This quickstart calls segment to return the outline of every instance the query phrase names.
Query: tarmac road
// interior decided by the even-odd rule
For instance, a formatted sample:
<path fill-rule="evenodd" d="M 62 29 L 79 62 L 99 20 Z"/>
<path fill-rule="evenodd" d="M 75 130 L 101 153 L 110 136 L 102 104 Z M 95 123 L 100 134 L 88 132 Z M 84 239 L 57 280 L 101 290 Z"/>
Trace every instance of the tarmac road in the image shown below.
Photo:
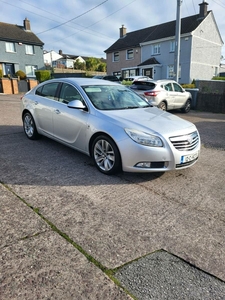
<path fill-rule="evenodd" d="M 203 144 L 199 161 L 189 169 L 159 174 L 131 174 L 125 173 L 118 176 L 106 176 L 97 171 L 90 158 L 44 137 L 37 141 L 29 141 L 23 132 L 20 114 L 20 95 L 0 95 L 0 289 L 0 299 L 105 299 L 159 299 L 225 299 L 225 157 L 225 115 L 192 111 L 188 114 L 174 113 L 195 123 L 200 133 Z"/>

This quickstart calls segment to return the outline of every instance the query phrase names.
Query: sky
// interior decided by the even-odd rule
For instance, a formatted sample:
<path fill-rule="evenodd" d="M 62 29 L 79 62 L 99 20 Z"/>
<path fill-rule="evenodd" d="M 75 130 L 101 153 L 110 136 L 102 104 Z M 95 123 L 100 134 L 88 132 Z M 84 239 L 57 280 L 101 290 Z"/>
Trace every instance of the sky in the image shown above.
<path fill-rule="evenodd" d="M 75 0 L 0 0 L 0 22 L 22 25 L 25 18 L 30 19 L 31 29 L 44 44 L 44 50 L 50 51 L 53 50 L 58 53 L 60 49 L 64 54 L 68 54 L 92 57 L 106 58 L 104 51 L 114 43 L 119 37 L 119 29 L 123 24 L 127 29 L 127 33 L 159 24 L 171 21 L 176 19 L 177 9 L 177 0 Z M 205 0 L 208 4 L 208 10 L 212 10 L 223 41 L 225 42 L 225 0 Z M 199 5 L 204 0 L 183 0 L 181 6 L 181 18 L 197 14 L 199 13 Z M 225 46 L 223 46 L 221 53 L 225 59 Z"/>

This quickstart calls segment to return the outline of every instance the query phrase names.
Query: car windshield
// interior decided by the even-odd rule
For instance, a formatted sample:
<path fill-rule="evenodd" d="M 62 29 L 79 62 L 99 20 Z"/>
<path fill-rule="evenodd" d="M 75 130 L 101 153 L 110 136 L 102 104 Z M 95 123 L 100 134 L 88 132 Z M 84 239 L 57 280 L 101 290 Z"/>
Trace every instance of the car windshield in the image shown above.
<path fill-rule="evenodd" d="M 95 107 L 100 110 L 115 110 L 126 109 L 141 108 L 151 106 L 146 100 L 135 93 L 129 89 L 121 85 L 94 85 L 92 86 L 84 86 L 82 87 L 85 92 Z"/>

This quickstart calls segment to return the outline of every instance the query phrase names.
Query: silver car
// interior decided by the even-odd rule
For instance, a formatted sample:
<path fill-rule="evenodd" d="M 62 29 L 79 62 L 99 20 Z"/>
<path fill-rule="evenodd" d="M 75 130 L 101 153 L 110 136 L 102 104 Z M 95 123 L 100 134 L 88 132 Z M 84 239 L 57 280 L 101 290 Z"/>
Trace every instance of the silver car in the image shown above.
<path fill-rule="evenodd" d="M 188 113 L 191 108 L 191 103 L 192 97 L 191 93 L 186 91 L 176 82 L 172 80 L 154 80 L 150 81 L 133 82 L 131 88 L 139 94 L 146 98 L 151 104 L 163 110 L 167 110 L 180 109 L 184 113 Z"/>
<path fill-rule="evenodd" d="M 40 84 L 24 95 L 21 103 L 24 132 L 31 141 L 43 135 L 73 148 L 92 157 L 97 169 L 103 173 L 110 175 L 121 171 L 132 172 L 163 172 L 171 170 L 186 168 L 194 164 L 198 160 L 200 149 L 200 137 L 195 125 L 176 116 L 152 106 L 144 99 L 123 85 L 112 82 L 95 79 L 77 78 L 64 78 L 50 80 Z"/>

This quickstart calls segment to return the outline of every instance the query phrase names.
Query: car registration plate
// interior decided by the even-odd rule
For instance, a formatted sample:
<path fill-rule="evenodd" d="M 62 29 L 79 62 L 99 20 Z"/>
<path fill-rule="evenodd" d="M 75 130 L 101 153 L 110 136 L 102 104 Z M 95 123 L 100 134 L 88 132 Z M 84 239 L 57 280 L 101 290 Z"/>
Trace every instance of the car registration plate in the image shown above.
<path fill-rule="evenodd" d="M 199 154 L 197 151 L 196 153 L 187 155 L 181 156 L 181 160 L 180 162 L 181 164 L 185 163 L 190 162 L 197 159 Z"/>

